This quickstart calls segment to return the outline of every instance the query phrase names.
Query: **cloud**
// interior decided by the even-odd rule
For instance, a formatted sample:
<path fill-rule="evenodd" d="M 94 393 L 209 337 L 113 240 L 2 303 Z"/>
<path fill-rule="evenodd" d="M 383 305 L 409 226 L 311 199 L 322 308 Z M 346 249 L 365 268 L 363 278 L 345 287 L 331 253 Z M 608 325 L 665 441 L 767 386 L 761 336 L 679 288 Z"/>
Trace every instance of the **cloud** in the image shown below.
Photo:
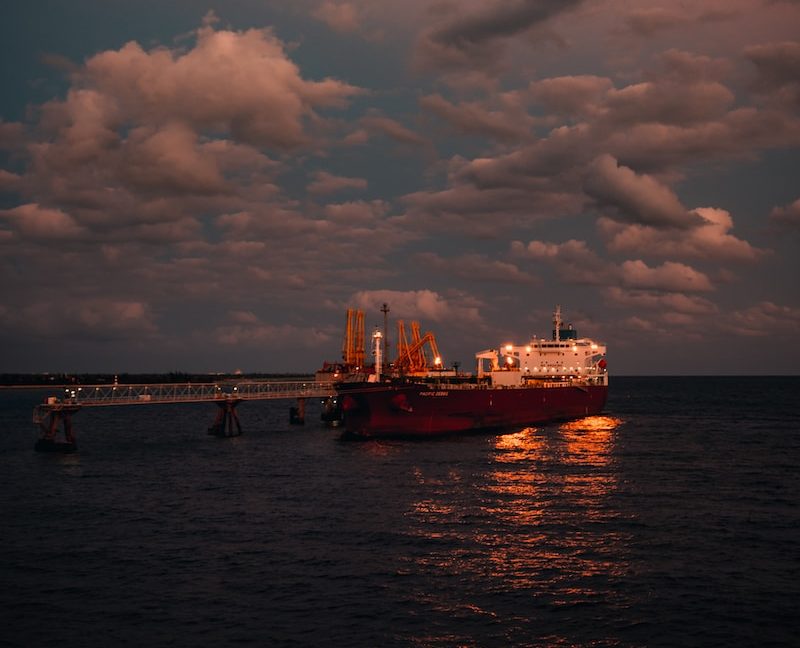
<path fill-rule="evenodd" d="M 638 168 L 658 170 L 673 168 L 706 160 L 713 160 L 721 162 L 752 157 L 764 149 L 791 147 L 800 142 L 800 123 L 788 114 L 777 110 L 761 110 L 751 107 L 734 108 L 718 120 L 686 125 L 682 124 L 636 123 L 626 128 L 620 127 L 607 132 L 602 146 L 612 152 L 616 158 Z"/>
<path fill-rule="evenodd" d="M 456 156 L 451 159 L 447 187 L 411 194 L 404 199 L 417 207 L 440 218 L 444 210 L 452 221 L 457 217 L 472 224 L 473 214 L 479 207 L 493 214 L 512 213 L 523 208 L 530 215 L 546 214 L 553 218 L 580 213 L 587 203 L 594 203 L 604 215 L 619 221 L 661 228 L 691 228 L 702 224 L 702 218 L 683 206 L 677 195 L 662 179 L 676 178 L 678 169 L 704 161 L 722 162 L 755 155 L 760 150 L 800 143 L 800 122 L 785 113 L 738 107 L 715 120 L 710 118 L 715 109 L 682 110 L 681 124 L 641 121 L 633 114 L 623 120 L 621 113 L 612 111 L 604 98 L 581 91 L 570 109 L 582 111 L 585 121 L 553 128 L 546 137 L 480 156 L 470 161 Z M 666 107 L 653 105 L 651 118 L 655 118 Z M 504 221 L 497 221 L 497 230 L 504 228 Z M 566 92 L 559 99 L 569 103 Z M 603 85 L 592 83 L 596 90 Z"/>
<path fill-rule="evenodd" d="M 529 91 L 533 99 L 561 118 L 577 116 L 595 121 L 598 129 L 608 132 L 621 125 L 628 126 L 639 123 L 651 123 L 688 125 L 722 118 L 735 101 L 734 93 L 719 81 L 727 68 L 725 62 L 670 49 L 659 57 L 659 69 L 645 73 L 646 79 L 616 89 L 610 78 L 588 75 L 547 78 L 530 83 Z"/>
<path fill-rule="evenodd" d="M 642 36 L 651 36 L 658 32 L 680 26 L 686 24 L 689 20 L 686 14 L 681 11 L 662 8 L 658 7 L 638 10 L 633 11 L 626 16 L 625 20 L 631 31 Z"/>
<path fill-rule="evenodd" d="M 326 1 L 320 4 L 316 9 L 312 11 L 312 16 L 323 22 L 336 31 L 342 33 L 350 33 L 355 32 L 360 28 L 360 24 L 358 8 L 352 2 L 344 2 L 338 3 Z"/>
<path fill-rule="evenodd" d="M 113 239 L 121 241 L 135 241 L 160 246 L 166 245 L 170 243 L 186 243 L 196 239 L 200 236 L 202 229 L 200 222 L 194 217 L 184 217 L 180 219 L 163 222 L 134 224 L 115 231 Z"/>
<path fill-rule="evenodd" d="M 414 263 L 439 274 L 466 279 L 476 282 L 529 284 L 537 282 L 536 278 L 529 274 L 520 270 L 516 265 L 503 261 L 493 260 L 486 255 L 478 254 L 467 254 L 446 258 L 432 252 L 425 252 L 414 255 Z"/>
<path fill-rule="evenodd" d="M 620 309 L 623 313 L 614 328 L 634 334 L 638 332 L 644 334 L 651 343 L 655 340 L 672 340 L 678 337 L 682 345 L 690 345 L 695 342 L 703 342 L 708 345 L 708 335 L 710 331 L 721 332 L 718 325 L 720 308 L 707 298 L 692 294 L 618 286 L 608 286 L 601 291 L 607 306 L 614 311 Z M 623 346 L 628 343 L 628 338 L 620 338 L 619 345 Z"/>
<path fill-rule="evenodd" d="M 774 208 L 773 209 L 770 215 L 770 220 L 774 223 L 791 227 L 800 227 L 800 199 L 799 199 L 788 205 Z"/>
<path fill-rule="evenodd" d="M 580 115 L 589 116 L 597 113 L 606 95 L 613 87 L 612 81 L 605 77 L 586 75 L 575 75 L 542 79 L 531 83 L 529 89 L 531 96 L 545 107 L 549 112 L 556 113 L 562 116 Z"/>
<path fill-rule="evenodd" d="M 227 240 L 280 240 L 284 247 L 288 240 L 306 237 L 313 235 L 328 227 L 327 223 L 304 218 L 302 214 L 290 208 L 284 208 L 277 206 L 254 206 L 250 209 L 222 214 L 216 217 L 215 223 Z"/>
<path fill-rule="evenodd" d="M 483 136 L 505 141 L 518 141 L 529 137 L 534 120 L 520 105 L 507 105 L 498 110 L 491 110 L 477 102 L 467 102 L 456 104 L 450 102 L 438 94 L 421 97 L 419 103 L 423 109 L 432 112 L 450 124 L 456 132 L 468 135 Z"/>
<path fill-rule="evenodd" d="M 529 224 L 536 220 L 578 211 L 583 202 L 580 197 L 565 192 L 551 191 L 545 186 L 540 190 L 511 187 L 507 188 L 479 187 L 467 183 L 436 191 L 420 191 L 402 197 L 402 202 L 409 206 L 404 221 L 416 231 L 432 234 L 446 232 L 457 232 L 462 235 L 482 239 L 495 239 L 505 235 L 507 231 L 520 224 Z"/>
<path fill-rule="evenodd" d="M 719 261 L 734 261 L 749 262 L 756 261 L 764 255 L 765 251 L 754 247 L 749 243 L 734 236 L 729 232 L 733 227 L 733 219 L 728 211 L 716 208 L 707 207 L 694 209 L 692 213 L 699 216 L 699 222 L 693 227 L 685 229 L 664 229 L 645 225 L 620 223 L 608 218 L 602 217 L 597 221 L 598 229 L 605 239 L 609 250 L 616 253 L 634 252 L 658 257 L 712 259 Z"/>
<path fill-rule="evenodd" d="M 134 191 L 185 194 L 204 194 L 225 193 L 229 191 L 217 160 L 213 154 L 207 154 L 196 133 L 184 124 L 172 123 L 157 129 L 142 127 L 131 131 L 125 144 L 126 153 L 121 169 L 121 177 Z"/>
<path fill-rule="evenodd" d="M 769 301 L 763 301 L 748 308 L 734 311 L 729 319 L 723 323 L 724 328 L 740 335 L 752 337 L 764 337 L 784 334 L 796 337 L 800 330 L 800 308 L 789 306 L 782 306 Z"/>
<path fill-rule="evenodd" d="M 99 298 L 74 298 L 66 302 L 46 301 L 30 304 L 15 312 L 7 310 L 0 322 L 7 328 L 24 329 L 27 334 L 43 337 L 106 340 L 140 340 L 149 338 L 157 334 L 158 330 L 148 304 L 142 301 Z"/>
<path fill-rule="evenodd" d="M 667 292 L 704 292 L 713 290 L 713 286 L 707 276 L 684 264 L 673 262 L 665 262 L 660 266 L 652 268 L 648 266 L 641 260 L 624 261 L 620 268 L 620 277 L 623 285 L 631 288 L 662 291 Z"/>
<path fill-rule="evenodd" d="M 757 74 L 754 86 L 756 92 L 772 96 L 777 103 L 782 103 L 794 108 L 800 107 L 800 41 L 787 41 L 746 47 L 743 54 L 755 65 Z"/>
<path fill-rule="evenodd" d="M 638 175 L 630 168 L 618 165 L 617 161 L 609 154 L 598 156 L 589 166 L 583 186 L 585 192 L 602 208 L 611 208 L 618 218 L 631 222 L 666 227 L 687 227 L 696 223 L 698 219 L 686 210 L 672 191 L 648 175 Z"/>
<path fill-rule="evenodd" d="M 363 190 L 367 188 L 367 181 L 362 178 L 356 178 L 339 176 L 323 171 L 318 171 L 313 174 L 313 181 L 306 186 L 309 193 L 317 195 L 335 193 L 343 190 L 352 189 Z"/>
<path fill-rule="evenodd" d="M 671 292 L 700 292 L 712 290 L 713 286 L 706 275 L 686 265 L 675 262 L 666 262 L 656 267 L 650 267 L 641 260 L 627 260 L 619 266 L 604 259 L 588 248 L 585 242 L 572 239 L 560 244 L 550 243 L 534 240 L 525 245 L 521 242 L 515 240 L 511 245 L 511 253 L 516 256 L 545 262 L 554 266 L 558 271 L 560 279 L 569 283 L 593 285 L 621 285 L 629 288 Z"/>
<path fill-rule="evenodd" d="M 656 57 L 658 65 L 655 69 L 645 72 L 645 78 L 652 82 L 666 81 L 672 83 L 694 84 L 700 82 L 720 82 L 731 73 L 733 66 L 732 62 L 725 58 L 714 58 L 688 51 L 672 48 L 663 52 Z"/>
<path fill-rule="evenodd" d="M 397 120 L 377 114 L 373 114 L 362 119 L 361 122 L 364 128 L 371 132 L 377 132 L 385 135 L 393 139 L 402 144 L 411 145 L 417 147 L 421 147 L 428 146 L 428 141 L 422 136 L 410 129 L 404 126 Z"/>
<path fill-rule="evenodd" d="M 59 209 L 43 207 L 36 203 L 29 203 L 10 209 L 0 211 L 0 218 L 5 219 L 12 228 L 23 236 L 36 240 L 47 241 L 65 239 L 74 239 L 85 233 L 85 229 L 78 225 L 73 217 Z"/>
<path fill-rule="evenodd" d="M 367 144 L 370 138 L 370 134 L 368 130 L 364 128 L 357 128 L 343 137 L 340 143 L 344 146 L 361 146 Z"/>
<path fill-rule="evenodd" d="M 23 124 L 19 122 L 8 122 L 0 118 L 0 150 L 5 150 L 10 151 L 22 149 L 25 142 L 25 128 Z"/>
<path fill-rule="evenodd" d="M 185 225 L 223 213 L 245 212 L 255 204 L 276 211 L 286 211 L 275 181 L 284 164 L 267 156 L 265 148 L 281 154 L 306 146 L 325 147 L 330 130 L 322 113 L 325 109 L 342 107 L 361 90 L 337 80 L 311 81 L 304 79 L 271 30 L 214 30 L 209 19 L 195 34 L 195 40 L 183 49 L 159 47 L 147 51 L 135 42 L 91 56 L 72 76 L 66 98 L 43 104 L 27 145 L 27 169 L 14 184 L 21 194 L 58 207 L 88 233 L 107 241 L 123 236 L 140 236 L 151 241 L 158 228 L 178 233 L 178 226 L 164 223 L 183 223 L 183 232 L 198 236 L 198 230 Z M 3 123 L 0 130 L 13 145 L 20 138 L 20 127 Z M 58 232 L 67 232 L 69 224 L 62 218 Z"/>
<path fill-rule="evenodd" d="M 453 14 L 449 21 L 433 30 L 430 35 L 431 39 L 444 45 L 462 48 L 475 44 L 516 35 L 560 13 L 571 9 L 580 4 L 580 0 L 540 0 L 536 2 L 512 0 L 510 1 L 485 3 L 481 9 L 473 12 Z"/>
<path fill-rule="evenodd" d="M 462 304 L 457 301 L 451 301 L 434 291 L 425 289 L 421 290 L 403 291 L 383 289 L 377 290 L 359 291 L 353 294 L 348 302 L 358 308 L 375 312 L 379 309 L 382 303 L 388 303 L 395 317 L 401 318 L 427 320 L 435 322 L 456 321 L 467 322 L 475 324 L 481 321 L 477 306 L 470 304 Z"/>
<path fill-rule="evenodd" d="M 378 221 L 386 216 L 389 207 L 388 204 L 382 201 L 372 201 L 370 202 L 360 201 L 335 204 L 329 204 L 324 207 L 323 212 L 327 219 L 334 223 L 345 225 L 352 228 L 363 227 L 373 227 L 377 225 Z"/>
<path fill-rule="evenodd" d="M 567 12 L 582 4 L 582 0 L 541 0 L 534 2 L 527 0 L 494 0 L 465 7 L 461 5 L 449 7 L 447 11 L 443 11 L 436 25 L 425 31 L 418 40 L 415 55 L 417 65 L 426 69 L 472 69 L 489 70 L 496 69 L 502 60 L 504 52 L 501 46 L 504 41 L 521 35 L 562 13 Z"/>
<path fill-rule="evenodd" d="M 49 56 L 58 66 L 16 100 L 24 122 L 0 122 L 0 233 L 3 312 L 59 320 L 62 312 L 71 330 L 102 331 L 102 321 L 140 322 L 144 334 L 158 339 L 151 352 L 155 362 L 198 340 L 220 341 L 225 359 L 272 344 L 270 357 L 300 357 L 286 350 L 294 336 L 338 340 L 340 310 L 356 301 L 374 313 L 384 300 L 404 316 L 438 324 L 467 349 L 480 348 L 479 334 L 528 325 L 506 315 L 532 292 L 557 294 L 599 316 L 601 332 L 625 321 L 637 330 L 733 333 L 713 324 L 739 311 L 743 330 L 759 324 L 747 307 L 756 300 L 792 309 L 792 237 L 762 222 L 796 229 L 800 207 L 780 189 L 800 143 L 797 96 L 797 4 L 713 0 L 696 6 L 658 3 L 471 0 L 390 4 L 351 0 L 307 0 L 291 9 L 269 12 L 275 29 L 249 29 L 247 12 L 236 14 L 234 29 L 209 14 L 200 29 L 157 47 L 146 39 L 97 53 L 75 50 L 77 65 Z M 100 308 L 105 295 L 119 304 L 141 304 L 140 314 Z M 46 358 L 71 344 L 55 338 L 33 351 Z M 22 322 L 0 346 L 17 350 L 27 334 Z M 67 269 L 80 283 L 54 282 Z M 367 36 L 382 29 L 385 37 L 378 47 Z M 708 9 L 732 7 L 741 17 Z M 706 298 L 717 288 L 721 306 Z"/>
<path fill-rule="evenodd" d="M 383 43 L 393 35 L 406 32 L 419 17 L 420 8 L 413 5 L 423 3 L 412 0 L 401 5 L 367 0 L 337 1 L 331 0 L 309 0 L 316 5 L 310 12 L 311 17 L 323 23 L 341 36 L 350 38 L 358 36 L 368 43 Z"/>
<path fill-rule="evenodd" d="M 0 192 L 13 192 L 18 190 L 21 184 L 22 177 L 18 174 L 10 172 L 6 170 L 0 169 Z"/>
<path fill-rule="evenodd" d="M 693 316 L 705 316 L 712 315 L 718 312 L 718 307 L 712 302 L 705 298 L 695 295 L 688 295 L 681 293 L 665 293 L 642 290 L 631 290 L 616 286 L 609 286 L 604 291 L 607 299 L 616 305 L 631 309 L 640 310 L 672 312 Z"/>
<path fill-rule="evenodd" d="M 290 345 L 294 348 L 318 348 L 329 344 L 332 338 L 328 332 L 312 327 L 306 327 L 287 324 L 274 324 L 261 321 L 259 317 L 249 311 L 231 311 L 228 315 L 228 322 L 214 329 L 212 336 L 217 343 L 229 347 L 240 347 L 262 349 L 280 349 Z"/>
<path fill-rule="evenodd" d="M 625 17 L 625 21 L 630 31 L 642 37 L 648 38 L 655 36 L 659 33 L 699 22 L 716 22 L 730 19 L 737 15 L 737 10 L 727 7 L 716 8 L 712 7 L 708 8 L 702 4 L 697 7 L 698 11 L 691 11 L 681 8 L 673 8 L 651 7 L 632 11 Z"/>
<path fill-rule="evenodd" d="M 657 89 L 651 84 L 632 86 L 629 93 L 625 88 L 618 94 L 602 90 L 604 84 L 596 80 L 579 86 L 574 97 L 569 94 L 573 84 L 571 79 L 560 78 L 553 88 L 555 97 L 570 110 L 581 112 L 582 121 L 571 125 L 555 126 L 546 137 L 476 158 L 468 162 L 461 160 L 449 176 L 452 185 L 441 192 L 465 194 L 468 184 L 481 191 L 513 187 L 518 191 L 507 194 L 516 201 L 522 191 L 534 208 L 545 200 L 561 196 L 560 203 L 573 210 L 582 192 L 599 204 L 614 207 L 614 217 L 657 226 L 687 226 L 697 222 L 696 217 L 683 207 L 674 192 L 656 177 L 674 177 L 675 170 L 702 161 L 720 162 L 754 156 L 759 150 L 800 144 L 800 122 L 784 111 L 737 108 L 714 117 L 729 98 L 728 90 L 715 83 L 682 84 L 676 79 Z M 645 93 L 647 99 L 638 109 L 633 95 Z M 670 111 L 670 102 L 682 103 L 684 98 L 687 105 Z M 494 211 L 504 211 L 504 204 L 496 201 Z M 693 100 L 709 96 L 694 107 Z M 544 85 L 531 90 L 535 96 Z M 678 98 L 668 99 L 672 91 Z"/>
<path fill-rule="evenodd" d="M 584 241 L 571 239 L 563 243 L 557 244 L 535 240 L 530 242 L 526 245 L 519 241 L 512 241 L 511 246 L 511 255 L 545 262 L 552 265 L 557 269 L 560 279 L 568 283 L 591 285 L 603 285 L 618 282 L 618 272 L 612 264 L 601 258 L 594 252 L 590 250 Z"/>
<path fill-rule="evenodd" d="M 701 82 L 687 83 L 682 81 L 674 83 L 661 80 L 657 82 L 648 81 L 629 85 L 619 90 L 610 89 L 603 104 L 607 111 L 605 120 L 627 125 L 651 122 L 666 124 L 688 125 L 722 118 L 734 102 L 734 95 L 728 88 L 717 82 Z"/>
<path fill-rule="evenodd" d="M 318 82 L 303 80 L 296 65 L 287 58 L 282 43 L 268 30 L 251 29 L 239 32 L 219 30 L 206 26 L 197 31 L 197 42 L 191 50 L 181 52 L 160 48 L 146 52 L 134 41 L 117 51 L 107 51 L 90 58 L 80 79 L 83 85 L 95 88 L 103 96 L 113 100 L 113 107 L 124 117 L 140 122 L 166 122 L 179 119 L 196 129 L 224 130 L 240 141 L 283 149 L 299 146 L 309 141 L 304 121 L 315 118 L 315 109 L 346 106 L 347 100 L 361 92 L 358 88 L 331 78 Z"/>

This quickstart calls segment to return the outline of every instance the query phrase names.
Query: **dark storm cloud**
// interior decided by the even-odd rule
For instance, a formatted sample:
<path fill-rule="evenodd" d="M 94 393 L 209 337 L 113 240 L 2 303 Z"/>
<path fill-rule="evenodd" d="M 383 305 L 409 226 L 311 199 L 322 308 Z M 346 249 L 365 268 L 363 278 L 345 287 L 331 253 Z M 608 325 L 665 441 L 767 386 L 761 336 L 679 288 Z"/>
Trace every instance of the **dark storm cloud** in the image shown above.
<path fill-rule="evenodd" d="M 465 49 L 498 38 L 504 38 L 516 35 L 556 15 L 570 10 L 581 4 L 584 0 L 503 0 L 485 3 L 480 10 L 470 14 L 454 16 L 449 23 L 433 30 L 429 36 L 431 40 L 444 46 Z"/>
<path fill-rule="evenodd" d="M 697 216 L 688 212 L 681 204 L 675 193 L 651 177 L 637 174 L 629 168 L 622 166 L 610 155 L 604 155 L 597 158 L 589 165 L 583 185 L 584 190 L 601 208 L 610 207 L 625 220 L 655 226 L 688 228 L 697 224 L 699 220 Z"/>
<path fill-rule="evenodd" d="M 745 56 L 756 66 L 757 76 L 754 86 L 755 91 L 774 98 L 777 102 L 784 102 L 795 109 L 800 108 L 800 41 L 771 43 L 748 47 L 744 52 Z"/>
<path fill-rule="evenodd" d="M 503 56 L 503 50 L 498 45 L 530 30 L 563 13 L 571 11 L 582 4 L 584 0 L 493 0 L 479 4 L 477 9 L 455 5 L 440 23 L 423 34 L 418 43 L 416 54 L 418 64 L 427 68 L 454 68 L 487 70 L 496 68 Z"/>

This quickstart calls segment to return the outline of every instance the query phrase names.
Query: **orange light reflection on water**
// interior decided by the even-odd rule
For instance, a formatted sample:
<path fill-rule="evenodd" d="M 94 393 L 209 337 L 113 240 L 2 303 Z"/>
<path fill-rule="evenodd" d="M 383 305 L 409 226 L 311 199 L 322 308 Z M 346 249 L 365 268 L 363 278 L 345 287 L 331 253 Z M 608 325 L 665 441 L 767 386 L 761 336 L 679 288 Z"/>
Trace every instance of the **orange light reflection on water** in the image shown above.
<path fill-rule="evenodd" d="M 607 465 L 610 460 L 614 431 L 621 423 L 621 419 L 608 416 L 592 416 L 562 424 L 558 429 L 566 443 L 566 451 L 565 460 L 571 463 L 598 465 Z"/>
<path fill-rule="evenodd" d="M 622 420 L 609 416 L 593 416 L 547 428 L 532 427 L 494 438 L 488 453 L 489 469 L 466 480 L 464 473 L 451 487 L 417 477 L 432 487 L 426 490 L 427 497 L 412 504 L 411 515 L 418 519 L 417 534 L 433 541 L 447 538 L 446 545 L 436 545 L 428 555 L 414 557 L 418 567 L 429 572 L 487 580 L 487 587 L 546 593 L 553 606 L 566 606 L 606 600 L 614 595 L 608 579 L 621 578 L 628 570 L 626 536 L 609 523 L 621 517 L 610 496 L 615 491 L 618 478 L 614 455 L 615 438 Z M 473 604 L 462 601 L 439 601 L 440 606 Z"/>

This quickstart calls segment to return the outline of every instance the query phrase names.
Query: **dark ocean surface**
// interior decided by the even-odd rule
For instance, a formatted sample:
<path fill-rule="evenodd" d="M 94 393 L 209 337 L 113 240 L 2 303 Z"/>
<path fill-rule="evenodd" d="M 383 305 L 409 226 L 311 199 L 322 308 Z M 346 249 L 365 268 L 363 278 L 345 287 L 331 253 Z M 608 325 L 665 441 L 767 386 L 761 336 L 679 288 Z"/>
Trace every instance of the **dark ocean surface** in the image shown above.
<path fill-rule="evenodd" d="M 74 417 L 80 451 L 73 455 L 35 454 L 31 411 L 45 391 L 0 391 L 0 645 L 22 646 L 798 646 L 800 638 L 800 378 L 612 378 L 606 415 L 570 423 L 433 441 L 341 442 L 337 431 L 319 424 L 319 404 L 309 402 L 305 427 L 288 425 L 289 401 L 244 402 L 238 409 L 246 434 L 223 440 L 205 434 L 217 410 L 211 404 L 84 409 Z"/>

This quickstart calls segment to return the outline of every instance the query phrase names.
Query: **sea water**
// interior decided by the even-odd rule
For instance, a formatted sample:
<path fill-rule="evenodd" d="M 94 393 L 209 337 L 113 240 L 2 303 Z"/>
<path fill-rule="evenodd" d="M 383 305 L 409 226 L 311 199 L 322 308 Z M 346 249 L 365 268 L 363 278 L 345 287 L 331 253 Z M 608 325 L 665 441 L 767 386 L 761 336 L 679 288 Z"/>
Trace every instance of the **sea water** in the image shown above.
<path fill-rule="evenodd" d="M 0 646 L 213 646 L 797 646 L 800 591 L 799 378 L 612 378 L 605 414 L 567 423 L 428 441 L 341 442 L 338 431 L 319 422 L 319 403 L 308 402 L 305 426 L 289 426 L 289 401 L 244 402 L 238 409 L 246 434 L 225 440 L 205 434 L 217 411 L 211 404 L 85 408 L 74 417 L 80 451 L 74 455 L 35 454 L 31 410 L 47 391 L 0 391 Z"/>

